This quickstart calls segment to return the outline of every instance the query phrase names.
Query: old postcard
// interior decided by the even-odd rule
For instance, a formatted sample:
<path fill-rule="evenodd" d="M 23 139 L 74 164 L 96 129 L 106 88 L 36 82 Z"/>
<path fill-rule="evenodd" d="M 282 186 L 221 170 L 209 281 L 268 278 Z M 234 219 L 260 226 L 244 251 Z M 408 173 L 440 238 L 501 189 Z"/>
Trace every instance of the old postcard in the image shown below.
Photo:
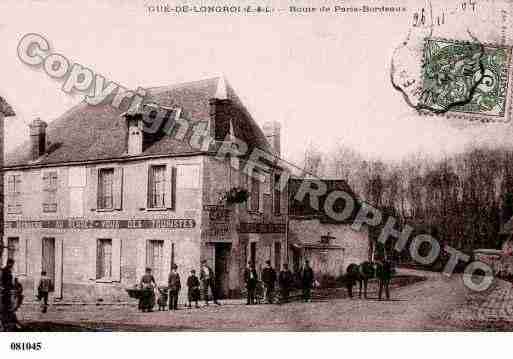
<path fill-rule="evenodd" d="M 0 305 L 1 331 L 10 332 L 6 352 L 45 352 L 50 344 L 33 333 L 60 332 L 407 332 L 512 331 L 513 323 L 513 2 L 506 0 L 344 0 L 300 2 L 291 0 L 162 1 L 114 0 L 74 1 L 3 0 L 0 6 L 0 42 L 3 48 L 0 64 Z"/>

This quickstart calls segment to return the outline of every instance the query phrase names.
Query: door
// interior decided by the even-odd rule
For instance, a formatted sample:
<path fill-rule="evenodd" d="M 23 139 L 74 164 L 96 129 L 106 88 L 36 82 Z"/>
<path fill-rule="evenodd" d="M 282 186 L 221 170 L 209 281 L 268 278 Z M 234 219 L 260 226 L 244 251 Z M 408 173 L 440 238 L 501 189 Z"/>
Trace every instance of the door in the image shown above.
<path fill-rule="evenodd" d="M 45 271 L 50 278 L 51 278 L 53 283 L 55 283 L 56 276 L 55 265 L 55 239 L 46 237 L 42 241 L 42 271 Z"/>
<path fill-rule="evenodd" d="M 251 242 L 250 245 L 250 262 L 254 265 L 256 266 L 256 242 Z"/>
<path fill-rule="evenodd" d="M 229 294 L 229 273 L 230 263 L 231 243 L 216 243 L 215 246 L 215 287 L 217 292 L 217 296 L 221 299 L 226 298 Z"/>

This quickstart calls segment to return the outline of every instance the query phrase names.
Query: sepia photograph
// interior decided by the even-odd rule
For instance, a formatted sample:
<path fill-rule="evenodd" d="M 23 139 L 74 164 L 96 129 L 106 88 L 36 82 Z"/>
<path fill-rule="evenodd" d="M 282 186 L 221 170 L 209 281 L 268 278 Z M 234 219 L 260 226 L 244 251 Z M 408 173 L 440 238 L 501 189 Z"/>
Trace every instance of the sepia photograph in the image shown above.
<path fill-rule="evenodd" d="M 410 353 L 418 343 L 455 343 L 466 337 L 465 349 L 483 338 L 510 340 L 504 333 L 513 331 L 513 51 L 513 2 L 509 0 L 396 0 L 270 1 L 16 0 L 2 0 L 0 10 L 0 268 L 0 353 L 32 352 L 54 358 L 81 347 L 94 347 L 106 356 L 129 355 L 131 346 L 139 346 L 130 356 L 158 355 L 183 340 L 180 355 L 196 357 L 206 355 L 263 357 L 268 349 L 277 356 L 328 356 L 346 347 L 349 355 L 358 355 L 368 345 L 367 357 L 381 355 L 389 340 L 409 340 Z M 236 343 L 237 354 L 220 353 L 225 343 Z M 280 354 L 281 339 L 295 351 Z"/>

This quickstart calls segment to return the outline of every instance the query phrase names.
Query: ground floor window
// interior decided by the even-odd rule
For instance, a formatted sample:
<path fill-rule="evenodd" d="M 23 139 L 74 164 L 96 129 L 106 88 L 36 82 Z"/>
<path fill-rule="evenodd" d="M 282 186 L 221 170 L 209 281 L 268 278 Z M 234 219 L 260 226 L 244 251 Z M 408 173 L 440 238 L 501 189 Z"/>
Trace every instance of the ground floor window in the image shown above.
<path fill-rule="evenodd" d="M 146 267 L 151 268 L 154 277 L 157 282 L 161 282 L 165 279 L 164 276 L 164 240 L 148 240 L 147 244 L 146 259 Z"/>
<path fill-rule="evenodd" d="M 96 279 L 103 279 L 112 277 L 112 239 L 98 239 L 97 244 L 97 264 Z"/>
<path fill-rule="evenodd" d="M 19 252 L 19 238 L 17 237 L 9 237 L 7 241 L 7 257 L 8 259 L 12 259 L 15 261 L 15 265 L 14 269 L 15 273 L 19 272 L 18 268 L 19 268 L 20 253 Z"/>

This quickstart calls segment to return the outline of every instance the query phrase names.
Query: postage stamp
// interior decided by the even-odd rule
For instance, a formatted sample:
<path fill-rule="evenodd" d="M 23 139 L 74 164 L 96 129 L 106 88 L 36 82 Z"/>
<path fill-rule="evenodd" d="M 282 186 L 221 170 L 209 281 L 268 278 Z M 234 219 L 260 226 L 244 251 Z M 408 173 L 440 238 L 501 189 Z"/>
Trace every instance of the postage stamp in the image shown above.
<path fill-rule="evenodd" d="M 424 114 L 442 114 L 446 116 L 486 122 L 506 122 L 510 120 L 510 100 L 508 96 L 511 86 L 511 47 L 507 46 L 436 38 L 427 38 L 425 42 L 421 74 L 422 78 L 422 83 L 419 100 L 419 111 Z"/>

